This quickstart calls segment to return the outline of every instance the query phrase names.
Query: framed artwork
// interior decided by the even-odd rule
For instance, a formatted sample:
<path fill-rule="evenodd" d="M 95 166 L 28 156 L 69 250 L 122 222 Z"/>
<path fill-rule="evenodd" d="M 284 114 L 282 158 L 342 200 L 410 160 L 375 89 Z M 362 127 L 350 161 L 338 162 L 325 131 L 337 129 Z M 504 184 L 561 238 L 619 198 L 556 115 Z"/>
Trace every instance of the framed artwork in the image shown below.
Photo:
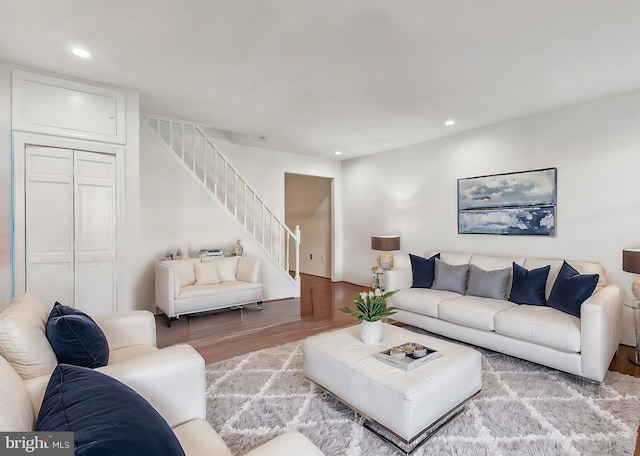
<path fill-rule="evenodd" d="M 557 168 L 535 170 L 458 179 L 458 233 L 465 234 L 537 235 L 556 236 Z"/>

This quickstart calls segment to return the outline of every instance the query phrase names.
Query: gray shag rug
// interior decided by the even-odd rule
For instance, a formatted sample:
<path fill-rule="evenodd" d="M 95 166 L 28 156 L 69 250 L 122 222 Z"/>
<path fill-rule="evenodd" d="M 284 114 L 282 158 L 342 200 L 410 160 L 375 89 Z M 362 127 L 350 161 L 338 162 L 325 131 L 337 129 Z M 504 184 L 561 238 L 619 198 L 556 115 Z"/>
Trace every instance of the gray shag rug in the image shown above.
<path fill-rule="evenodd" d="M 549 368 L 479 348 L 483 356 L 482 391 L 467 404 L 463 412 L 435 433 L 414 455 L 489 455 L 493 456 L 530 455 L 633 455 L 640 418 L 640 379 L 610 371 L 602 384 L 595 384 Z M 207 415 L 210 423 L 236 455 L 241 455 L 288 430 L 296 430 L 304 434 L 328 456 L 382 456 L 399 454 L 381 440 L 362 427 L 362 418 L 312 384 L 303 374 L 302 342 L 296 342 L 239 356 L 207 366 Z"/>

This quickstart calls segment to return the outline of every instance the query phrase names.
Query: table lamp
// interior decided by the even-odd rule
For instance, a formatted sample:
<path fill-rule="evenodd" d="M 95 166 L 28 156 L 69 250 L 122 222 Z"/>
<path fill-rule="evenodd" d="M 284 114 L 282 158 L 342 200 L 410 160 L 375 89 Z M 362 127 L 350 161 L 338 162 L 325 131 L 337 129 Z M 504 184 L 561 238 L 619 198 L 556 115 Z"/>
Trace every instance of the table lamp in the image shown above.
<path fill-rule="evenodd" d="M 623 271 L 638 274 L 640 274 L 640 249 L 623 249 Z M 636 300 L 640 301 L 640 275 L 633 282 L 631 288 L 632 293 Z"/>
<path fill-rule="evenodd" d="M 389 251 L 396 251 L 400 249 L 400 235 L 382 235 L 380 236 L 372 236 L 371 241 L 371 249 L 381 251 L 377 256 L 377 264 L 380 269 L 387 270 L 392 269 L 394 264 L 393 254 Z"/>

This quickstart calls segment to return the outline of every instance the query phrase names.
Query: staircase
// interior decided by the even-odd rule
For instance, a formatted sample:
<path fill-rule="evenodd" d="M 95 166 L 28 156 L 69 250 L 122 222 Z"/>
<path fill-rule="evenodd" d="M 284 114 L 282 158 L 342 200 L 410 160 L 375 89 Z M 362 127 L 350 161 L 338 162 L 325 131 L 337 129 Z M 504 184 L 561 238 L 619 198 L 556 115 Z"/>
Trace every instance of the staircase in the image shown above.
<path fill-rule="evenodd" d="M 301 236 L 299 226 L 295 226 L 295 233 L 274 215 L 249 184 L 213 144 L 199 125 L 151 115 L 143 114 L 142 118 L 147 126 L 156 133 L 171 154 L 193 178 L 197 180 L 203 188 L 241 227 L 245 233 L 254 239 L 267 255 L 296 287 L 295 297 L 300 296 L 299 250 Z M 290 261 L 292 257 L 295 265 L 295 278 L 290 275 Z"/>

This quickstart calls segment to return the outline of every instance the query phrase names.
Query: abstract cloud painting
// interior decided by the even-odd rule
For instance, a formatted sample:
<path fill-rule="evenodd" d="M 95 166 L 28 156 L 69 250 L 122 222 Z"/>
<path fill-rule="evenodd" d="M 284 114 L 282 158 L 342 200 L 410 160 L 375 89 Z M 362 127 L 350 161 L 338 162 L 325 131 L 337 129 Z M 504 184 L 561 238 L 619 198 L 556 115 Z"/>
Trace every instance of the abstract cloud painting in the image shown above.
<path fill-rule="evenodd" d="M 537 170 L 458 179 L 458 234 L 480 234 L 537 235 L 554 236 L 556 228 L 557 168 L 549 168 Z"/>

